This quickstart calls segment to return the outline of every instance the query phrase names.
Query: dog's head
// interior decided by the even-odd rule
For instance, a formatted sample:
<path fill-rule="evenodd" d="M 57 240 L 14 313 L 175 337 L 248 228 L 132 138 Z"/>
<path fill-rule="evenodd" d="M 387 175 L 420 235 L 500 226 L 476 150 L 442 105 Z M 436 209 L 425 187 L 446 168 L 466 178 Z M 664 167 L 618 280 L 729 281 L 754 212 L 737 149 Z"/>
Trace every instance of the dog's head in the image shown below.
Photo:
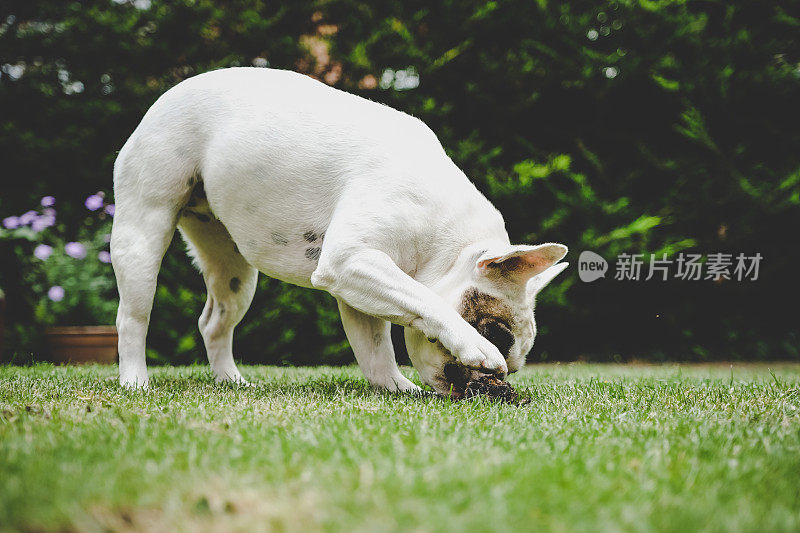
<path fill-rule="evenodd" d="M 510 373 L 517 371 L 525 362 L 526 356 L 532 348 L 537 329 L 534 318 L 535 299 L 538 292 L 567 267 L 567 263 L 555 264 L 567 254 L 567 247 L 561 244 L 549 243 L 535 246 L 521 245 L 495 249 L 466 251 L 451 271 L 431 287 L 458 311 L 462 317 L 497 348 L 505 358 Z M 418 329 L 407 327 L 404 332 L 409 355 L 422 380 L 440 393 L 458 396 L 469 380 L 477 377 L 477 373 L 457 364 L 454 357 L 438 342 L 430 342 Z"/>

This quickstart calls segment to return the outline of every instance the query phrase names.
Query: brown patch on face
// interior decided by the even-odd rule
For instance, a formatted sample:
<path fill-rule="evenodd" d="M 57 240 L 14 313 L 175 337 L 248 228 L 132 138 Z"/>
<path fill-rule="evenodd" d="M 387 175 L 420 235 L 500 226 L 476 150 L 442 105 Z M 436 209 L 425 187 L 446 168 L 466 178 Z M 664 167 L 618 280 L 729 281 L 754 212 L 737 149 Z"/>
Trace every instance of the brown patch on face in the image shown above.
<path fill-rule="evenodd" d="M 502 355 L 507 358 L 515 340 L 512 330 L 512 313 L 511 308 L 497 298 L 479 291 L 472 287 L 463 294 L 460 310 L 461 316 L 483 336 L 498 348 Z"/>
<path fill-rule="evenodd" d="M 524 265 L 524 260 L 519 257 L 513 257 L 504 261 L 500 264 L 500 268 L 502 275 L 506 277 L 510 277 L 512 273 L 519 271 Z"/>
<path fill-rule="evenodd" d="M 488 266 L 491 271 L 492 272 L 501 277 L 506 279 L 513 280 L 518 273 L 526 269 L 527 261 L 520 257 L 512 257 L 498 263 L 490 263 Z"/>

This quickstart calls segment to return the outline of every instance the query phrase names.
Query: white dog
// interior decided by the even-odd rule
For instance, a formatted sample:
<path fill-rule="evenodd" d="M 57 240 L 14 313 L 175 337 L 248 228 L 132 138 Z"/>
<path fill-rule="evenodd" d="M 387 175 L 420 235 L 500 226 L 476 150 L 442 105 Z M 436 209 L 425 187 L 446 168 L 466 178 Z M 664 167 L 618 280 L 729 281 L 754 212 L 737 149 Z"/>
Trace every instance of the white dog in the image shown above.
<path fill-rule="evenodd" d="M 210 72 L 182 82 L 158 99 L 121 150 L 114 166 L 116 211 L 111 242 L 111 253 L 120 296 L 117 324 L 119 335 L 120 381 L 125 386 L 147 386 L 145 342 L 160 262 L 177 226 L 205 278 L 209 297 L 198 322 L 216 380 L 244 381 L 233 360 L 232 332 L 252 302 L 258 271 L 286 282 L 327 291 L 337 299 L 345 332 L 365 377 L 373 386 L 394 391 L 418 390 L 397 368 L 390 337 L 390 322 L 403 325 L 410 359 L 424 382 L 445 395 L 479 372 L 497 374 L 502 378 L 522 366 L 536 334 L 533 311 L 535 294 L 568 265 L 554 265 L 568 252 L 564 244 L 511 245 L 501 215 L 446 155 L 435 134 L 421 121 L 396 110 L 332 88 L 303 75 L 287 71 L 251 68 L 233 68 Z"/>

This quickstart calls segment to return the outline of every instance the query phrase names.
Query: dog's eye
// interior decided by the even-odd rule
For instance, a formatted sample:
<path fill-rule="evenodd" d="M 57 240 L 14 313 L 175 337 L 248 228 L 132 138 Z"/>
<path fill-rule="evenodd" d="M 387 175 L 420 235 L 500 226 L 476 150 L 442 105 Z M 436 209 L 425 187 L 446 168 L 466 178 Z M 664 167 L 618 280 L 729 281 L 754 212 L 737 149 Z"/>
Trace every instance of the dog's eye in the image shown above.
<path fill-rule="evenodd" d="M 482 318 L 475 326 L 476 330 L 489 341 L 496 346 L 504 357 L 508 357 L 511 348 L 515 341 L 514 336 L 509 327 L 505 324 L 493 318 Z"/>

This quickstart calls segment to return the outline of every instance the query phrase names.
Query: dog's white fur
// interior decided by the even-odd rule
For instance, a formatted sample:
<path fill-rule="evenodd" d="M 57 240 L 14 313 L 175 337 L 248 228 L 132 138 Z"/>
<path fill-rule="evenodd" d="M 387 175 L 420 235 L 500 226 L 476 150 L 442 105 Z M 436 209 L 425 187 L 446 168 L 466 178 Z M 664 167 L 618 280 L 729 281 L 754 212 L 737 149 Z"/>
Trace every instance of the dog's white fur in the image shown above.
<path fill-rule="evenodd" d="M 511 246 L 500 214 L 449 159 L 433 132 L 421 121 L 390 108 L 329 87 L 300 74 L 271 69 L 233 68 L 198 75 L 169 90 L 152 106 L 120 152 L 114 167 L 116 209 L 110 249 L 121 299 L 116 323 L 119 331 L 120 383 L 129 386 L 146 386 L 145 340 L 160 263 L 176 227 L 182 232 L 208 286 L 208 300 L 198 322 L 216 380 L 244 381 L 233 360 L 232 334 L 254 297 L 257 272 L 298 285 L 326 290 L 337 298 L 345 331 L 365 377 L 373 386 L 398 391 L 418 389 L 397 368 L 390 338 L 390 321 L 405 326 L 408 351 L 421 379 L 443 393 L 448 388 L 441 375 L 446 362 L 503 376 L 521 366 L 534 338 L 533 298 L 566 264 L 553 265 L 567 253 L 564 245 Z M 458 313 L 460 298 L 471 287 L 502 300 L 513 312 L 514 344 L 506 357 Z M 189 210 L 194 187 L 204 187 L 208 200 Z"/>

